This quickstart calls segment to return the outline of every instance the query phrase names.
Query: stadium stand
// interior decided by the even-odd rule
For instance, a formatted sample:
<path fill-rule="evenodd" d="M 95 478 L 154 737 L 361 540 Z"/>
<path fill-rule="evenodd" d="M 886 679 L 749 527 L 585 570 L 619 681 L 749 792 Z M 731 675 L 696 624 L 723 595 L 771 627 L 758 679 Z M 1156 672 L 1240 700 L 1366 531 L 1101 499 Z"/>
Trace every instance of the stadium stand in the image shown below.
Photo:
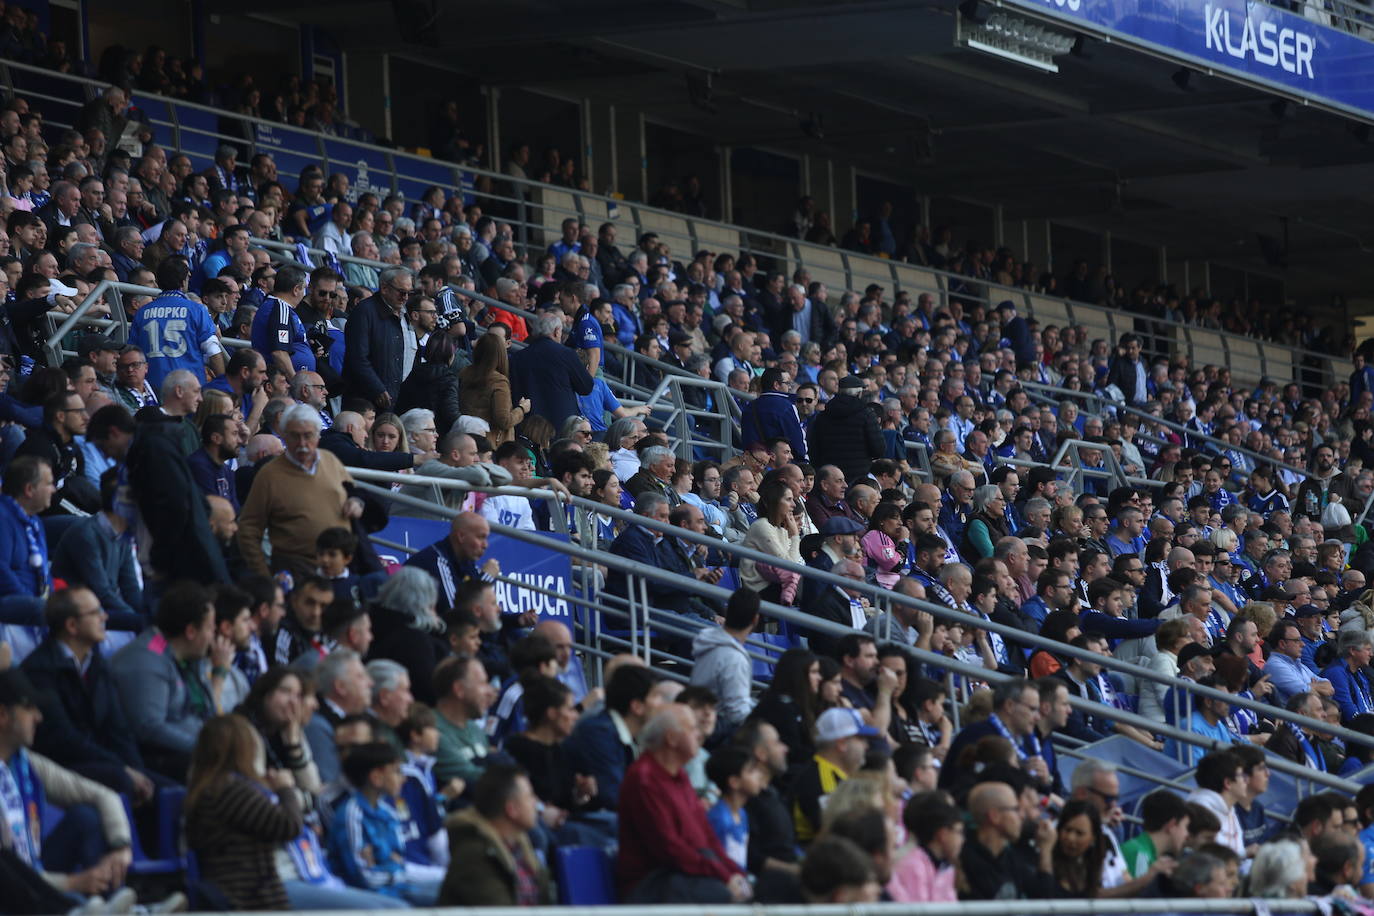
<path fill-rule="evenodd" d="M 1138 313 L 1017 284 L 997 252 L 963 252 L 985 269 L 961 273 L 933 263 L 884 259 L 383 149 L 297 106 L 288 127 L 141 88 L 136 94 L 8 61 L 0 143 L 5 157 L 0 492 L 0 870 L 12 912 L 127 911 L 134 890 L 168 908 L 320 909 L 690 903 L 895 903 L 1106 898 L 1331 898 L 1353 906 L 1374 895 L 1374 796 L 1368 789 L 1374 726 L 1371 368 L 1257 336 L 1239 314 L 1210 325 L 1183 303 Z M 102 122 L 137 147 L 110 146 Z"/>

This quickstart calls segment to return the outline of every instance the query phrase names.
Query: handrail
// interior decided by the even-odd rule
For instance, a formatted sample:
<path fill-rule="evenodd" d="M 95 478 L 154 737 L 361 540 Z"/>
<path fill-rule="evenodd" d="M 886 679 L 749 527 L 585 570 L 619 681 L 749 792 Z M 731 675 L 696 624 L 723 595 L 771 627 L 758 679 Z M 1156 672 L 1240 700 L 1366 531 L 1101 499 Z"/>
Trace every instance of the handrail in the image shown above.
<path fill-rule="evenodd" d="M 594 551 L 576 544 L 546 538 L 540 533 L 489 522 L 491 531 L 516 540 L 544 547 L 590 563 L 598 563 L 640 580 L 667 581 L 672 587 L 702 596 L 726 599 L 732 594 L 726 589 L 605 552 Z M 1184 744 L 1212 750 L 1224 744 L 1202 735 L 1097 702 L 1069 695 L 1069 702 L 1074 708 L 1163 735 Z M 1014 680 L 1014 676 L 968 664 L 946 656 L 908 646 L 906 650 L 915 660 L 983 682 L 998 683 Z M 760 601 L 761 610 L 770 616 L 835 636 L 843 636 L 852 632 L 851 628 L 767 601 Z M 1272 768 L 1306 781 L 1349 792 L 1358 790 L 1355 783 L 1274 756 L 1268 762 Z M 368 482 L 365 477 L 390 476 L 385 472 L 365 472 L 355 483 L 377 496 L 407 505 L 421 506 L 451 518 L 459 513 L 445 506 L 431 506 L 420 500 Z M 471 487 L 461 481 L 443 480 L 452 489 L 506 493 L 523 488 L 503 487 L 497 488 Z M 1159 677 L 1176 688 L 1198 687 L 1198 692 L 1210 691 L 1233 701 L 1238 699 L 1208 688 Z M 1298 715 L 1289 717 L 1302 723 L 1309 723 L 1331 733 L 1345 731 Z M 649 615 L 655 610 L 643 599 L 646 627 L 655 625 Z M 856 591 L 863 584 L 832 576 Z M 636 622 L 634 601 L 631 597 L 630 619 L 632 633 Z M 665 525 L 676 537 L 694 533 Z M 1100 663 L 1115 659 L 1085 653 Z M 670 617 L 668 622 L 681 625 L 680 618 Z M 646 661 L 652 661 L 646 638 Z M 979 628 L 994 629 L 980 620 Z M 906 598 L 892 592 L 886 598 Z M 951 609 L 933 604 L 932 608 Z M 633 596 L 633 586 L 626 590 Z"/>
<path fill-rule="evenodd" d="M 1069 310 L 1088 309 L 1105 317 L 1108 327 L 1114 327 L 1116 313 L 1164 327 L 1217 334 L 1227 352 L 1232 341 L 1254 346 L 1257 339 L 1227 331 L 1206 329 L 1160 317 L 1117 310 L 948 272 L 937 268 L 869 256 L 834 247 L 818 245 L 772 232 L 692 217 L 638 203 L 514 177 L 478 167 L 421 156 L 350 138 L 328 138 L 316 132 L 302 131 L 312 135 L 320 161 L 329 162 L 325 140 L 357 147 L 384 159 L 390 166 L 391 191 L 398 191 L 400 179 L 430 184 L 432 179 L 404 176 L 399 165 L 406 161 L 449 168 L 453 188 L 472 191 L 462 180 L 464 174 L 487 179 L 498 187 L 509 186 L 528 191 L 566 195 L 574 201 L 571 212 L 548 201 L 505 198 L 491 191 L 482 191 L 482 197 L 583 219 L 593 202 L 606 214 L 629 208 L 637 235 L 655 228 L 646 225 L 644 214 L 662 223 L 686 225 L 686 235 L 673 237 L 689 242 L 693 250 L 711 245 L 710 239 L 737 233 L 741 251 L 770 259 L 778 258 L 829 273 L 837 255 L 849 289 L 855 288 L 855 275 L 865 281 L 885 279 L 896 289 L 904 288 L 898 266 L 933 275 L 940 293 L 948 297 L 951 279 L 967 288 L 955 295 L 962 299 L 981 299 L 990 309 L 995 299 L 1019 299 L 1033 315 L 1032 297 L 1063 303 Z M 282 123 L 141 91 L 136 95 L 161 102 L 174 120 L 180 107 L 275 130 L 301 130 Z M 6 84 L 14 85 L 9 69 L 42 75 L 48 79 L 69 81 L 94 92 L 105 87 L 97 81 L 5 60 L 0 65 Z M 1334 365 L 1336 356 L 1265 340 L 1257 352 L 1262 365 L 1268 367 L 1264 346 L 1280 348 L 1290 354 L 1289 370 L 1298 370 L 1305 358 Z M 259 148 L 256 137 L 239 137 L 197 128 L 187 130 L 236 145 L 246 145 L 254 152 L 273 152 L 270 147 Z M 168 122 L 154 121 L 171 128 L 178 141 L 183 128 L 175 120 Z M 521 228 L 548 231 L 544 224 L 525 224 Z M 1191 351 L 1193 344 L 1190 335 L 1185 342 Z"/>
<path fill-rule="evenodd" d="M 1020 385 L 1062 395 L 1066 398 L 1077 398 L 1094 401 L 1117 411 L 1124 411 L 1146 422 L 1159 424 L 1183 435 L 1210 443 L 1225 451 L 1237 451 L 1267 466 L 1291 471 L 1305 477 L 1309 474 L 1308 469 L 1288 464 L 1263 455 L 1243 446 L 1236 446 L 1214 436 L 1196 431 L 1176 422 L 1157 417 L 1137 407 L 1108 399 L 1094 392 L 1079 392 L 1040 383 L 1022 381 Z"/>
<path fill-rule="evenodd" d="M 101 280 L 48 337 L 44 346 L 51 359 L 51 365 L 58 366 L 63 362 L 62 339 L 85 320 L 111 320 L 118 328 L 117 340 L 127 341 L 128 325 L 127 311 L 123 308 L 122 293 L 160 295 L 160 290 L 117 281 Z M 112 301 L 108 303 L 112 319 L 86 319 L 87 314 L 107 292 L 112 294 Z"/>
<path fill-rule="evenodd" d="M 966 624 L 969 614 L 931 601 L 919 599 L 787 560 L 746 547 L 572 495 L 565 500 L 577 507 L 687 541 L 719 549 L 726 553 L 768 564 L 829 585 L 835 585 L 864 594 L 876 602 L 893 602 L 933 614 L 940 618 Z M 1215 699 L 1277 719 L 1319 730 L 1358 744 L 1374 746 L 1374 737 L 1191 682 L 1177 681 L 1145 667 L 1081 649 L 990 620 L 979 620 L 977 627 L 1024 645 L 1045 649 L 1056 654 L 1091 661 L 1099 666 L 1205 697 Z M 475 486 L 463 481 L 440 478 L 432 479 L 435 487 L 547 499 L 548 492 L 508 486 L 497 488 Z M 359 481 L 416 485 L 415 476 L 358 468 L 349 468 L 350 473 Z M 801 624 L 816 630 L 822 621 L 786 607 L 782 619 L 795 619 L 790 615 L 799 615 Z M 587 551 L 590 561 L 606 564 L 606 554 Z M 429 512 L 445 508 L 408 497 Z M 1153 731 L 1160 732 L 1159 723 L 1141 718 Z M 851 632 L 848 628 L 834 625 L 837 633 Z M 538 544 L 557 543 L 541 538 Z M 454 510 L 448 510 L 443 517 L 452 517 Z"/>
<path fill-rule="evenodd" d="M 1068 899 L 1015 901 L 1014 912 L 1026 916 L 1162 916 L 1166 914 L 1239 914 L 1254 916 L 1258 913 L 1312 914 L 1325 912 L 1314 899 L 1186 898 L 1175 899 L 1155 898 L 1151 899 Z M 712 904 L 707 912 L 715 916 L 908 916 L 917 911 L 923 916 L 1004 916 L 1012 910 L 1006 901 L 968 901 L 955 903 L 921 903 L 918 909 L 907 903 L 793 904 Z M 625 909 L 617 904 L 591 906 L 483 907 L 483 916 L 623 916 Z M 704 907 L 679 904 L 664 905 L 638 905 L 634 908 L 646 916 L 702 916 Z M 452 909 L 418 909 L 411 911 L 421 916 L 450 916 Z M 266 912 L 246 914 L 250 916 L 270 916 Z M 308 916 L 332 916 L 322 911 Z"/>

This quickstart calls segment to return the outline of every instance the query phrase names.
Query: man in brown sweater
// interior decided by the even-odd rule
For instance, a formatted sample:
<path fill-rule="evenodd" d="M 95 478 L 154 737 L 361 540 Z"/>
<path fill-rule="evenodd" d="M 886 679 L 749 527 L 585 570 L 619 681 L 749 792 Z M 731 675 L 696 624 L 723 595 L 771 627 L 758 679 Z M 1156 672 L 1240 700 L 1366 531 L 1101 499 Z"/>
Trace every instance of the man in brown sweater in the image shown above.
<path fill-rule="evenodd" d="M 346 487 L 354 481 L 336 456 L 318 448 L 321 429 L 319 413 L 308 405 L 297 405 L 285 411 L 280 419 L 286 451 L 257 472 L 239 518 L 238 544 L 245 564 L 251 572 L 262 574 L 286 569 L 296 576 L 312 572 L 315 565 L 315 541 L 321 531 L 330 527 L 350 528 L 352 520 L 361 517 L 365 506 L 360 498 L 350 497 Z M 271 544 L 270 568 L 261 543 L 265 532 Z"/>

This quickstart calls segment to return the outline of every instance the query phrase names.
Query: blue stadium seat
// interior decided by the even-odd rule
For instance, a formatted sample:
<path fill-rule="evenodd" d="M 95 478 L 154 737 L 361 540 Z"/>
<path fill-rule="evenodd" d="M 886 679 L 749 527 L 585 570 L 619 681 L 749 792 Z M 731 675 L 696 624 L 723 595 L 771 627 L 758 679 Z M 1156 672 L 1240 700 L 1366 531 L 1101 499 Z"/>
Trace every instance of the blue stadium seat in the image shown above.
<path fill-rule="evenodd" d="M 129 870 L 131 874 L 140 876 L 176 874 L 185 870 L 185 862 L 179 853 L 155 859 L 149 858 L 144 851 L 137 829 L 130 829 L 132 860 Z M 170 840 L 167 836 L 167 804 L 161 792 L 155 802 L 158 807 L 159 849 L 165 849 L 170 845 L 175 851 L 180 833 L 176 821 L 172 821 L 172 835 Z M 120 795 L 132 828 L 133 818 L 132 810 L 128 797 Z M 178 790 L 180 797 L 175 804 L 178 816 L 185 791 Z"/>
<path fill-rule="evenodd" d="M 607 852 L 599 847 L 586 846 L 560 847 L 556 853 L 556 876 L 559 888 L 559 903 L 566 905 L 588 906 L 617 904 L 611 859 Z"/>
<path fill-rule="evenodd" d="M 750 645 L 751 650 L 768 656 L 773 662 L 766 662 L 756 658 L 752 658 L 752 677 L 758 680 L 771 681 L 776 661 L 786 649 L 793 647 L 796 643 L 791 636 L 784 634 L 776 634 L 754 633 L 753 638 L 768 644 L 768 649 Z"/>

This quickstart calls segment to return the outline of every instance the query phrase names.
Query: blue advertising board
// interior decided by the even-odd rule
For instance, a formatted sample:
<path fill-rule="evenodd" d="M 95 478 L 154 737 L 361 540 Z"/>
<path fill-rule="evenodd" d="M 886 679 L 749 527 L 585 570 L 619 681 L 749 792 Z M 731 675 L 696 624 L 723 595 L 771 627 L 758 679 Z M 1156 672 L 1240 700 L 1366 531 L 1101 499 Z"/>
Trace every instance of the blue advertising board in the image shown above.
<path fill-rule="evenodd" d="M 312 165 L 318 166 L 320 162 L 318 138 L 316 134 L 280 125 L 254 122 L 255 152 L 270 153 L 276 163 L 279 175 L 283 180 L 287 177 L 296 178 L 305 167 Z"/>
<path fill-rule="evenodd" d="M 1011 6 L 1111 36 L 1126 45 L 1159 52 L 1174 59 L 1255 82 L 1365 118 L 1374 119 L 1374 44 L 1316 20 L 1252 0 L 1065 0 L 1007 0 Z"/>
<path fill-rule="evenodd" d="M 497 559 L 503 576 L 564 596 L 572 594 L 574 584 L 570 557 L 553 549 L 492 533 L 484 559 Z M 503 613 L 521 613 L 534 609 L 541 619 L 556 619 L 572 625 L 574 605 L 563 597 L 555 597 L 500 581 L 495 587 Z M 378 538 L 419 550 L 447 536 L 450 525 L 447 521 L 393 516 L 386 528 L 376 534 Z M 403 563 L 409 554 L 378 544 L 377 549 L 383 560 Z M 567 535 L 541 533 L 541 536 L 568 543 Z"/>
<path fill-rule="evenodd" d="M 348 200 L 355 204 L 359 195 L 370 192 L 384 200 L 392 191 L 392 178 L 389 157 L 385 151 L 343 140 L 326 137 L 323 142 L 328 164 L 327 172 L 344 174 L 350 181 Z"/>

